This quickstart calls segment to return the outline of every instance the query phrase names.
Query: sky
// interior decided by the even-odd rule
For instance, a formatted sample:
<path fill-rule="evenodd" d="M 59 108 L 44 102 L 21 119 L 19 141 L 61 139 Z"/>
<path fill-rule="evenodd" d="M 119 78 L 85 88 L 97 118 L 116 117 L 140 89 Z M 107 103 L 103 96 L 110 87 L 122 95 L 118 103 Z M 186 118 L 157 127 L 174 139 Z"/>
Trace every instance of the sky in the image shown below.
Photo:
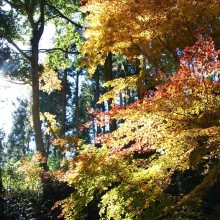
<path fill-rule="evenodd" d="M 0 69 L 0 130 L 2 127 L 4 131 L 7 135 L 9 133 L 11 129 L 13 124 L 13 120 L 12 115 L 13 111 L 18 107 L 18 103 L 17 98 L 23 99 L 27 99 L 30 98 L 31 90 L 31 89 L 29 85 L 20 85 L 16 83 L 12 83 L 4 79 L 4 71 Z M 48 25 L 45 29 L 42 38 L 40 42 L 40 48 L 43 49 L 47 49 L 51 47 L 52 45 L 52 39 L 54 31 L 54 27 L 52 25 Z M 42 55 L 42 53 L 40 58 L 42 62 L 45 58 L 46 54 Z M 18 45 L 23 49 L 26 49 L 24 48 L 26 47 L 21 44 Z"/>
<path fill-rule="evenodd" d="M 12 125 L 12 114 L 14 110 L 18 107 L 18 103 L 17 98 L 25 99 L 29 98 L 30 90 L 30 86 L 26 85 L 21 85 L 13 83 L 10 82 L 6 80 L 0 75 L 0 128 L 3 128 L 4 132 L 9 133 L 11 129 Z"/>

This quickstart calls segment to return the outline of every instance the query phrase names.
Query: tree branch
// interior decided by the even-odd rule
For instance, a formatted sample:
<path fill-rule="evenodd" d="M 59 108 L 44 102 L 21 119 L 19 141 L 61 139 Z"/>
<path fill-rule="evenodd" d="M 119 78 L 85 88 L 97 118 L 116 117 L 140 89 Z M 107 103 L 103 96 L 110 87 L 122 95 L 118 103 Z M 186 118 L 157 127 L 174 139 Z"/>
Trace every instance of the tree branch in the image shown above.
<path fill-rule="evenodd" d="M 29 61 L 31 61 L 31 57 L 27 55 L 24 51 L 24 50 L 21 49 L 11 38 L 7 36 L 4 32 L 0 31 L 0 36 L 1 36 L 6 40 L 7 40 L 9 44 L 13 45 L 19 52 L 21 54 Z"/>
<path fill-rule="evenodd" d="M 45 14 L 45 0 L 41 0 L 40 3 L 40 15 L 39 19 L 36 23 L 37 27 L 40 23 L 39 32 L 38 31 L 39 35 L 39 40 L 42 35 L 44 30 L 44 26 L 45 20 L 44 22 Z"/>
<path fill-rule="evenodd" d="M 53 48 L 49 49 L 39 49 L 39 53 L 47 53 L 48 52 L 49 53 L 55 51 L 59 51 L 70 54 L 79 54 L 79 52 L 77 51 L 73 52 L 60 48 Z M 25 53 L 31 53 L 31 50 L 21 50 Z"/>
<path fill-rule="evenodd" d="M 74 52 L 71 52 L 67 50 L 60 48 L 53 48 L 49 49 L 39 49 L 40 54 L 41 53 L 50 52 L 48 53 L 55 51 L 59 51 L 70 54 L 79 54 L 79 52 L 78 51 Z"/>
<path fill-rule="evenodd" d="M 52 19 L 59 17 L 58 15 L 55 15 L 45 20 L 45 24 L 46 23 L 50 20 L 54 20 Z"/>
<path fill-rule="evenodd" d="M 166 44 L 159 35 L 158 36 L 155 30 L 153 30 L 153 32 L 158 39 L 165 47 L 173 56 L 176 62 L 179 63 L 180 60 L 179 59 L 177 55 L 178 54 L 175 54 L 171 48 L 167 45 Z"/>
<path fill-rule="evenodd" d="M 169 76 L 164 69 L 157 64 L 146 52 L 146 51 L 141 48 L 138 44 L 133 41 L 133 39 L 131 39 L 132 42 L 140 51 L 141 52 L 148 58 L 150 62 L 151 62 L 160 70 L 164 73 L 168 80 L 170 77 Z"/>
<path fill-rule="evenodd" d="M 34 13 L 34 5 L 35 7 L 34 1 L 30 1 L 30 2 L 28 5 L 26 2 L 25 6 L 26 12 L 30 23 L 33 29 L 35 26 L 36 26 L 34 20 L 34 15 L 33 17 Z"/>
<path fill-rule="evenodd" d="M 11 2 L 7 0 L 4 1 L 11 6 L 13 8 L 18 9 L 22 9 L 23 11 L 24 7 L 24 4 L 19 1 L 20 3 L 21 4 L 17 3 L 17 4 Z"/>
<path fill-rule="evenodd" d="M 60 17 L 66 20 L 70 23 L 79 28 L 83 28 L 83 26 L 73 21 L 67 17 L 58 9 L 54 6 L 50 4 L 48 2 L 45 4 L 56 12 L 58 13 L 59 17 Z"/>
<path fill-rule="evenodd" d="M 4 80 L 11 83 L 19 85 L 25 85 L 30 84 L 28 82 L 14 81 L 15 80 L 8 78 L 10 77 L 5 78 L 7 77 L 4 77 Z"/>

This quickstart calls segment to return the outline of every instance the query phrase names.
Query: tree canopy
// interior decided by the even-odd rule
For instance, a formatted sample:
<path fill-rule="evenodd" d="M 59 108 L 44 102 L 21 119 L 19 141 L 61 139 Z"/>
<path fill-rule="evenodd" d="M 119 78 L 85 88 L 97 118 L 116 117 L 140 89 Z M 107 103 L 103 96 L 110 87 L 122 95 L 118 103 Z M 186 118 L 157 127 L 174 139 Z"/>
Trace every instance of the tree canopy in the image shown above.
<path fill-rule="evenodd" d="M 128 59 L 132 59 L 136 57 L 147 59 L 155 66 L 166 69 L 166 63 L 160 62 L 161 56 L 168 54 L 175 61 L 178 57 L 176 52 L 179 48 L 182 49 L 186 46 L 194 44 L 198 32 L 203 31 L 216 37 L 218 36 L 219 14 L 219 1 L 187 1 L 183 0 L 173 1 L 155 1 L 133 0 L 129 1 L 105 0 L 100 1 L 92 0 L 88 0 L 86 5 L 82 10 L 89 13 L 87 19 L 90 27 L 83 33 L 88 39 L 85 43 L 82 52 L 85 56 L 89 58 L 87 62 L 90 72 L 94 72 L 97 64 L 104 62 L 107 53 L 111 51 L 115 54 L 119 54 L 126 55 Z"/>

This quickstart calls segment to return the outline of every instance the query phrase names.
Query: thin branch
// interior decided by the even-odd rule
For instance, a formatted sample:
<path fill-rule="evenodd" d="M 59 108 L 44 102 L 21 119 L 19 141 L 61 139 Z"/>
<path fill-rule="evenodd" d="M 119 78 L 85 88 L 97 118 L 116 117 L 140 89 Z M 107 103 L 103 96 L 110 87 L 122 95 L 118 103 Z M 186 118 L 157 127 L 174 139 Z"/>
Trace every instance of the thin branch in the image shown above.
<path fill-rule="evenodd" d="M 19 4 L 18 2 L 17 4 L 12 2 L 11 2 L 7 0 L 4 1 L 11 6 L 13 8 L 18 9 L 22 9 L 23 11 L 24 7 L 24 4 L 22 3 Z"/>
<path fill-rule="evenodd" d="M 79 52 L 77 51 L 73 52 L 60 48 L 53 48 L 49 49 L 39 49 L 39 53 L 50 53 L 54 51 L 59 51 L 70 54 L 79 54 Z M 31 50 L 21 50 L 25 53 L 31 53 Z"/>
<path fill-rule="evenodd" d="M 153 30 L 153 32 L 161 43 L 164 45 L 162 46 L 166 46 L 165 47 L 173 56 L 176 62 L 179 63 L 179 58 L 177 56 L 169 46 L 167 45 L 166 44 L 159 35 L 158 36 L 155 30 Z"/>
<path fill-rule="evenodd" d="M 171 98 L 171 100 L 175 106 L 176 103 L 179 104 L 180 108 L 182 108 L 184 113 L 173 112 L 173 114 L 185 116 L 187 120 L 193 124 L 200 126 L 204 126 L 203 125 L 190 118 L 188 114 L 187 115 L 186 110 L 184 106 L 180 101 L 174 100 Z"/>
<path fill-rule="evenodd" d="M 0 36 L 1 36 L 9 42 L 7 43 L 9 43 L 15 47 L 19 52 L 21 54 L 29 61 L 31 61 L 31 57 L 27 55 L 24 51 L 24 50 L 21 49 L 11 38 L 7 36 L 4 32 L 0 31 Z"/>
<path fill-rule="evenodd" d="M 156 67 L 164 73 L 168 80 L 170 78 L 164 69 L 161 67 L 152 59 L 151 58 L 146 52 L 147 51 L 145 51 L 137 44 L 132 40 L 134 39 L 131 39 L 132 43 L 147 57 Z"/>
<path fill-rule="evenodd" d="M 30 84 L 28 82 L 14 81 L 12 79 L 4 77 L 4 80 L 10 83 L 16 84 L 19 85 L 25 85 Z"/>
<path fill-rule="evenodd" d="M 47 22 L 56 18 L 60 16 L 57 15 L 53 15 L 55 16 L 50 17 L 44 21 L 46 22 L 44 23 L 48 23 Z"/>
<path fill-rule="evenodd" d="M 83 26 L 82 25 L 77 23 L 73 21 L 69 18 L 64 15 L 61 11 L 54 6 L 48 3 L 45 4 L 52 9 L 57 12 L 60 17 L 66 20 L 70 23 L 79 28 L 83 28 Z"/>
<path fill-rule="evenodd" d="M 48 53 L 55 51 L 59 51 L 70 54 L 79 54 L 79 52 L 78 51 L 74 52 L 71 52 L 67 50 L 60 48 L 52 48 L 50 49 L 39 49 L 40 54 L 41 53 L 43 53 L 50 52 Z"/>

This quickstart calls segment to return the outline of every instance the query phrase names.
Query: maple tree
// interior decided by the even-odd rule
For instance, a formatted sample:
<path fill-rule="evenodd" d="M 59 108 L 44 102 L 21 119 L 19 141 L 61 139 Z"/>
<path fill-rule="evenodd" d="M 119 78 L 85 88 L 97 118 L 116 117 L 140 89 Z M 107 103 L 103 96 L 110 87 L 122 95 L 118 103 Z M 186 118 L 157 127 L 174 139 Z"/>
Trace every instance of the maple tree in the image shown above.
<path fill-rule="evenodd" d="M 116 106 L 107 112 L 100 112 L 95 115 L 97 123 L 104 124 L 114 119 L 119 120 L 123 119 L 123 123 L 120 123 L 118 129 L 109 134 L 100 134 L 96 141 L 101 144 L 101 149 L 85 145 L 83 151 L 79 151 L 80 155 L 74 158 L 70 164 L 70 168 L 62 178 L 76 190 L 71 196 L 60 203 L 63 208 L 63 215 L 68 219 L 85 218 L 88 213 L 86 208 L 95 202 L 99 208 L 99 215 L 101 219 L 154 219 L 167 213 L 164 208 L 168 206 L 168 210 L 177 209 L 188 202 L 194 197 L 198 199 L 214 185 L 217 179 L 212 176 L 219 175 L 219 165 L 210 163 L 209 156 L 217 157 L 219 150 L 219 111 L 220 99 L 219 95 L 220 87 L 219 78 L 220 64 L 218 58 L 220 52 L 215 50 L 214 43 L 211 38 L 200 35 L 197 42 L 191 47 L 186 47 L 183 56 L 180 61 L 180 67 L 177 73 L 168 79 L 165 84 L 157 86 L 157 90 L 149 96 L 150 91 L 146 91 L 144 98 L 133 103 L 128 106 Z M 201 180 L 192 191 L 187 191 L 183 197 L 174 196 L 169 192 L 173 177 L 177 171 L 183 173 L 189 170 L 198 170 L 200 166 L 201 172 Z M 118 88 L 117 79 L 110 82 L 114 92 Z M 109 93 L 102 95 L 109 98 Z M 186 190 L 179 187 L 179 191 Z M 198 203 L 196 208 L 201 208 Z"/>
<path fill-rule="evenodd" d="M 103 85 L 110 89 L 100 98 L 99 103 L 118 98 L 121 93 L 127 99 L 127 89 L 142 91 L 141 99 L 128 104 L 114 106 L 108 111 L 89 111 L 94 115 L 96 124 L 103 127 L 116 120 L 118 124 L 118 129 L 106 134 L 100 134 L 95 140 L 100 148 L 92 146 L 84 146 L 82 150 L 78 149 L 79 156 L 75 157 L 70 163 L 70 169 L 63 175 L 62 179 L 70 184 L 76 190 L 70 197 L 58 203 L 62 206 L 65 219 L 83 219 L 94 214 L 89 212 L 89 206 L 99 211 L 99 219 L 155 219 L 159 217 L 165 219 L 175 217 L 173 210 L 181 210 L 180 215 L 184 217 L 199 218 L 204 214 L 202 208 L 201 199 L 218 181 L 219 165 L 211 161 L 210 158 L 217 158 L 219 142 L 219 52 L 215 48 L 212 38 L 199 35 L 197 42 L 193 45 L 197 34 L 201 30 L 214 36 L 218 27 L 219 2 L 201 1 L 148 1 L 134 0 L 128 1 L 88 0 L 83 10 L 89 12 L 88 19 L 90 27 L 85 31 L 86 41 L 83 46 L 84 63 L 88 68 L 90 74 L 94 73 L 98 64 L 105 65 L 110 53 L 117 55 L 124 55 L 131 62 L 139 58 L 140 74 L 109 80 Z M 191 172 L 198 172 L 200 177 L 196 184 L 189 183 L 187 187 L 178 186 L 178 178 Z M 177 186 L 177 193 L 172 193 L 173 180 Z M 193 201 L 195 207 L 189 207 Z M 185 45 L 191 45 L 183 50 Z M 183 205 L 186 210 L 181 211 Z"/>

